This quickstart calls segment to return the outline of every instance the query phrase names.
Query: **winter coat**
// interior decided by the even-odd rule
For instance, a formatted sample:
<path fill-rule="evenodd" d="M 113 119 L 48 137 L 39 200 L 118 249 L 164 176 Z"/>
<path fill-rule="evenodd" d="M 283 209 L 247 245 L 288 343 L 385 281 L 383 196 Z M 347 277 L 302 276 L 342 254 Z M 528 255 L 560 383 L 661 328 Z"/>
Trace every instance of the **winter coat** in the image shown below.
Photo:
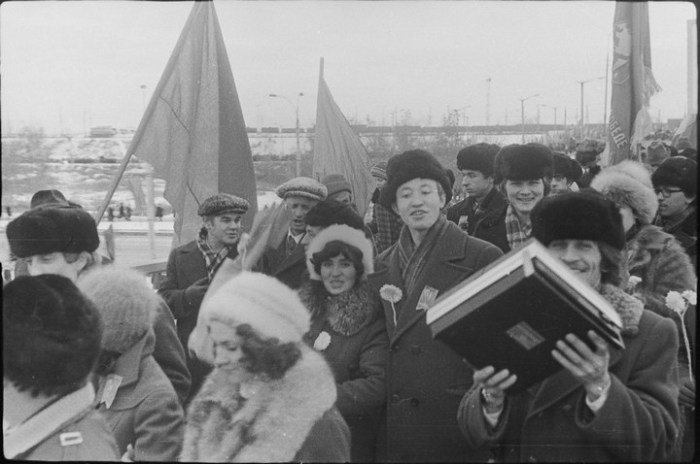
<path fill-rule="evenodd" d="M 155 345 L 153 353 L 153 357 L 170 381 L 177 394 L 180 403 L 183 404 L 189 393 L 191 386 L 191 375 L 186 363 L 185 349 L 181 344 L 177 335 L 175 320 L 169 308 L 165 302 L 161 302 L 156 311 L 153 322 L 153 329 L 155 336 Z"/>
<path fill-rule="evenodd" d="M 679 439 L 678 376 L 675 360 L 678 347 L 678 338 L 672 321 L 644 309 L 640 301 L 615 287 L 604 284 L 602 294 L 619 313 L 623 321 L 624 350 L 611 350 L 609 369 L 612 382 L 605 402 L 597 412 L 593 413 L 585 403 L 586 392 L 583 386 L 565 369 L 517 395 L 508 396 L 495 428 L 491 427 L 484 418 L 479 388 L 475 388 L 462 399 L 457 420 L 470 446 L 493 449 L 496 462 L 531 462 L 540 461 L 573 462 L 615 461 L 622 462 L 655 461 L 668 459 Z"/>
<path fill-rule="evenodd" d="M 267 249 L 257 266 L 261 272 L 274 277 L 293 289 L 298 289 L 308 277 L 306 269 L 306 257 L 304 247 L 301 243 L 298 243 L 290 255 L 286 255 L 286 237 L 276 249 Z"/>
<path fill-rule="evenodd" d="M 509 246 L 506 238 L 505 229 L 505 215 L 508 203 L 501 192 L 494 186 L 484 199 L 475 213 L 474 210 L 474 197 L 468 197 L 448 209 L 447 215 L 447 219 L 458 225 L 462 216 L 467 216 L 467 233 L 471 236 L 479 238 L 495 245 L 505 252 L 509 252 Z"/>
<path fill-rule="evenodd" d="M 243 377 L 240 370 L 215 368 L 189 407 L 181 461 L 217 462 L 347 462 L 350 458 L 350 431 L 335 406 L 336 390 L 333 376 L 322 356 L 300 343 L 301 357 L 280 379 L 274 380 L 247 373 Z"/>
<path fill-rule="evenodd" d="M 36 414 L 3 439 L 4 455 L 5 459 L 40 461 L 119 461 L 120 457 L 113 434 L 103 417 L 93 408 L 94 392 L 92 384 L 88 383 L 86 386 L 61 398 Z"/>
<path fill-rule="evenodd" d="M 121 382 L 109 407 L 105 402 L 106 397 L 105 393 L 108 376 L 99 379 L 100 389 L 97 395 L 97 405 L 113 432 L 121 455 L 125 452 L 129 444 L 133 445 L 135 461 L 162 461 L 167 462 L 176 460 L 180 452 L 184 430 L 184 414 L 172 385 L 152 356 L 154 341 L 154 335 L 149 331 L 140 341 L 117 359 L 112 374 L 121 376 Z"/>
<path fill-rule="evenodd" d="M 352 462 L 374 462 L 377 433 L 381 412 L 386 400 L 386 364 L 388 340 L 382 309 L 377 297 L 365 282 L 358 283 L 353 289 L 336 296 L 330 296 L 320 281 L 310 280 L 299 289 L 300 299 L 311 312 L 311 328 L 304 338 L 311 347 L 322 331 L 330 335 L 330 344 L 325 348 L 319 348 L 334 373 L 338 391 L 336 406 L 349 426 L 352 438 L 351 457 Z M 332 323 L 327 320 L 328 307 L 331 303 L 337 307 L 339 317 Z"/>
<path fill-rule="evenodd" d="M 457 426 L 456 415 L 460 400 L 472 383 L 472 371 L 459 355 L 440 342 L 433 339 L 425 318 L 425 311 L 416 309 L 420 297 L 426 287 L 436 289 L 439 296 L 483 267 L 499 258 L 503 254 L 496 246 L 466 234 L 451 222 L 447 222 L 445 233 L 434 246 L 414 287 L 405 289 L 399 263 L 398 242 L 376 258 L 375 273 L 368 275 L 368 282 L 378 291 L 387 283 L 403 290 L 403 298 L 395 304 L 397 316 L 397 327 L 393 323 L 392 303 L 382 300 L 389 339 L 389 353 L 387 375 L 387 400 L 385 437 L 381 444 L 386 448 L 386 459 L 390 461 L 413 461 L 436 462 L 481 460 L 486 453 L 477 453 L 467 445 Z"/>
<path fill-rule="evenodd" d="M 662 226 L 665 231 L 675 236 L 688 254 L 695 269 L 697 269 L 697 206 L 691 204 L 692 211 L 684 220 L 676 224 L 664 225 L 661 217 L 657 217 L 656 224 Z"/>

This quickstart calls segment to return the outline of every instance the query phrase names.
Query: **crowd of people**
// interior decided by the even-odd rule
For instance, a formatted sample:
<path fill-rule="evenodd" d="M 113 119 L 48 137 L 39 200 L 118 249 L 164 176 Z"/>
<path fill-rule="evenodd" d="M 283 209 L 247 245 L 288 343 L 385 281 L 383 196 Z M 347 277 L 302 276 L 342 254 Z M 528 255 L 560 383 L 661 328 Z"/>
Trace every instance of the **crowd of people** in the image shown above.
<path fill-rule="evenodd" d="M 142 274 L 102 259 L 95 219 L 56 190 L 38 191 L 30 209 L 7 224 L 7 239 L 18 262 L 16 277 L 3 285 L 4 454 L 9 459 L 98 461 L 357 462 L 690 461 L 694 454 L 697 164 L 693 158 L 651 145 L 640 160 L 600 167 L 600 146 L 584 140 L 572 156 L 537 143 L 506 145 L 480 143 L 462 148 L 455 156 L 463 199 L 453 201 L 454 175 L 425 150 L 408 150 L 370 168 L 377 185 L 363 218 L 359 213 L 349 181 L 337 173 L 319 180 L 297 176 L 276 189 L 287 218 L 262 246 L 248 249 L 241 224 L 250 207 L 248 200 L 221 192 L 208 198 L 198 207 L 203 226 L 197 238 L 170 251 L 164 282 L 154 292 Z M 508 391 L 518 378 L 507 370 L 474 366 L 432 336 L 425 313 L 441 295 L 508 253 L 521 248 L 536 239 L 577 278 L 599 293 L 621 317 L 624 350 L 613 348 L 592 330 L 585 341 L 571 333 L 557 342 L 551 354 L 562 370 L 520 393 Z M 681 312 L 667 301 L 671 291 L 692 300 Z"/>

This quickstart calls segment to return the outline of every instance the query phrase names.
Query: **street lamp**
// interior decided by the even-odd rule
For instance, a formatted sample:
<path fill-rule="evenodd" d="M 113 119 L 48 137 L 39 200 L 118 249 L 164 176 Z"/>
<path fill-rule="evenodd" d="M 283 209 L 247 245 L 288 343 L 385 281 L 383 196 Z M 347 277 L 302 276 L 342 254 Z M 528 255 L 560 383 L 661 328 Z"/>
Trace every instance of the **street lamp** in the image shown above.
<path fill-rule="evenodd" d="M 549 108 L 554 110 L 554 121 L 553 123 L 555 127 L 557 123 L 557 113 L 558 107 L 556 107 L 544 104 L 541 104 L 537 106 L 539 106 Z"/>
<path fill-rule="evenodd" d="M 299 98 L 305 94 L 303 92 L 299 92 L 297 95 L 296 107 L 289 98 L 283 95 L 271 93 L 269 97 L 283 98 L 285 100 L 295 109 L 296 119 L 296 131 L 295 129 L 296 137 L 296 175 L 297 177 L 301 176 L 301 164 L 300 141 L 299 111 Z"/>
<path fill-rule="evenodd" d="M 521 103 L 521 139 L 523 144 L 525 143 L 524 122 L 524 101 L 539 96 L 539 94 L 535 94 L 521 99 L 519 99 Z"/>
<path fill-rule="evenodd" d="M 576 81 L 580 84 L 581 112 L 580 131 L 582 140 L 584 137 L 584 84 L 594 81 L 598 80 L 605 79 L 605 76 L 601 76 L 583 81 Z"/>
<path fill-rule="evenodd" d="M 142 106 L 144 113 L 145 111 L 145 93 L 147 86 L 144 84 L 143 83 L 140 87 L 142 91 Z"/>

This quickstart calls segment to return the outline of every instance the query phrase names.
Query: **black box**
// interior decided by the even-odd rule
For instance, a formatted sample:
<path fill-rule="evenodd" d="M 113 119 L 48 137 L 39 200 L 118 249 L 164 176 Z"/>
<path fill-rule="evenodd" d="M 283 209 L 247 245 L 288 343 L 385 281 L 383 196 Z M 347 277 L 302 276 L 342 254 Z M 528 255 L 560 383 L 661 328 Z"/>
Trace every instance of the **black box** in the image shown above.
<path fill-rule="evenodd" d="M 550 376 L 564 368 L 550 355 L 557 341 L 563 339 L 566 334 L 573 333 L 595 350 L 587 332 L 593 330 L 600 335 L 614 348 L 624 349 L 624 344 L 620 334 L 622 323 L 618 314 L 600 294 L 578 278 L 563 264 L 556 259 L 536 240 L 532 239 L 521 249 L 509 253 L 441 296 L 427 312 L 426 319 L 433 336 L 464 357 L 476 370 L 491 365 L 498 371 L 505 368 L 518 376 L 517 382 L 508 389 L 508 393 L 517 393 Z"/>

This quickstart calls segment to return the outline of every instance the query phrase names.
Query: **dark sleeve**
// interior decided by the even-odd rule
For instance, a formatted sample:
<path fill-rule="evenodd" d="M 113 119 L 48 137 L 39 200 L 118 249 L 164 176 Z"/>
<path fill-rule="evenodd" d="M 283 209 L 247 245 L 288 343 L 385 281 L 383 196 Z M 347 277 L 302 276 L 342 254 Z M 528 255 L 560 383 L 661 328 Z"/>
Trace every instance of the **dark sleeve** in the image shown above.
<path fill-rule="evenodd" d="M 191 383 L 191 376 L 186 364 L 185 351 L 177 335 L 174 319 L 170 310 L 166 304 L 162 302 L 158 309 L 153 325 L 155 336 L 155 345 L 153 355 L 154 358 L 171 382 L 176 392 L 181 404 L 183 405 L 189 393 Z"/>
<path fill-rule="evenodd" d="M 502 438 L 505 429 L 505 425 L 509 412 L 508 401 L 506 401 L 504 408 L 499 417 L 498 422 L 494 430 L 487 421 L 484 414 L 480 397 L 480 388 L 474 387 L 465 394 L 460 403 L 457 414 L 457 419 L 458 425 L 469 446 L 475 449 L 481 449 L 498 443 Z"/>
<path fill-rule="evenodd" d="M 294 459 L 294 462 L 350 462 L 350 431 L 346 423 L 335 406 L 334 406 L 323 415 L 314 425 L 311 429 L 305 441 Z"/>
<path fill-rule="evenodd" d="M 183 317 L 187 314 L 190 305 L 185 296 L 185 289 L 181 289 L 177 278 L 178 274 L 177 269 L 176 258 L 177 250 L 172 250 L 169 257 L 166 269 L 166 274 L 159 287 L 158 292 L 169 308 L 175 318 Z"/>

